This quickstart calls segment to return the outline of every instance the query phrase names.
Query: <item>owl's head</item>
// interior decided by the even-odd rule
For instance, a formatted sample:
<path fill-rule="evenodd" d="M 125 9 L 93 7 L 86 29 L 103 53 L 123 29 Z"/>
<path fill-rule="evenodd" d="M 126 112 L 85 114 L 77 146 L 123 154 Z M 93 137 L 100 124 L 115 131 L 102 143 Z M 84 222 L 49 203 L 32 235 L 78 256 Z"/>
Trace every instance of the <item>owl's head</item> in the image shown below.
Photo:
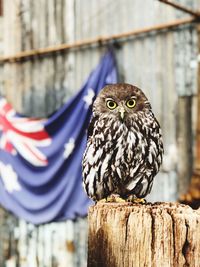
<path fill-rule="evenodd" d="M 138 112 L 151 110 L 151 106 L 147 98 L 143 92 L 138 88 L 134 86 L 129 84 L 122 83 L 118 84 L 109 85 L 105 86 L 100 92 L 95 101 L 93 105 L 93 111 L 95 115 L 99 116 L 105 114 L 117 117 L 122 121 L 131 115 L 137 114 Z"/>

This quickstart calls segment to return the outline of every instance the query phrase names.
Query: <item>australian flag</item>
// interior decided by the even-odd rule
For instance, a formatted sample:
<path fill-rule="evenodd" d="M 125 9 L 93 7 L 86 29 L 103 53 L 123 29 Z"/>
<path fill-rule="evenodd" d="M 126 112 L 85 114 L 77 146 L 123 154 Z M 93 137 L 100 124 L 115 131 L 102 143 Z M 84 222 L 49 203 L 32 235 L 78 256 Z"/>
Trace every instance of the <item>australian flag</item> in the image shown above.
<path fill-rule="evenodd" d="M 96 68 L 89 76 L 87 80 L 77 94 L 73 97 L 48 119 L 37 119 L 24 117 L 17 113 L 5 99 L 0 99 L 0 204 L 17 216 L 35 224 L 39 224 L 54 221 L 69 219 L 73 219 L 79 216 L 86 216 L 88 207 L 91 203 L 83 189 L 82 184 L 81 163 L 83 154 L 86 144 L 86 133 L 91 114 L 91 107 L 94 100 L 100 89 L 107 84 L 116 83 L 117 79 L 117 74 L 115 62 L 112 52 L 108 51 L 104 56 Z"/>

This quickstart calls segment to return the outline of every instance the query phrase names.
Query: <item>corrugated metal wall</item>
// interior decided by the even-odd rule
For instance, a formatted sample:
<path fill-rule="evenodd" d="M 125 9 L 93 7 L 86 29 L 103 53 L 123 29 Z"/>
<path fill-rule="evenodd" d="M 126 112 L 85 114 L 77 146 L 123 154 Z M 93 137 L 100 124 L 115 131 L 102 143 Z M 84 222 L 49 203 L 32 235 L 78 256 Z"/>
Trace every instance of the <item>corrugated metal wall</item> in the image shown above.
<path fill-rule="evenodd" d="M 181 158 L 187 149 L 193 145 L 195 115 L 188 119 L 190 125 L 183 124 L 179 125 L 178 120 L 179 116 L 186 117 L 187 109 L 184 114 L 183 107 L 189 102 L 195 104 L 197 72 L 197 38 L 194 24 L 181 27 L 175 31 L 166 31 L 130 38 L 119 43 L 120 47 L 116 51 L 120 72 L 125 82 L 134 84 L 143 89 L 150 99 L 155 113 L 162 125 L 165 147 L 165 155 L 163 167 L 161 173 L 156 177 L 153 189 L 149 199 L 153 201 L 172 201 L 177 199 L 177 187 L 179 174 L 185 172 L 185 166 Z M 154 0 L 83 0 L 34 0 L 6 0 L 4 4 L 4 36 L 3 49 L 6 56 L 20 51 L 88 39 L 94 37 L 121 33 L 140 28 L 170 21 L 189 16 Z M 1 68 L 0 87 L 1 93 L 6 96 L 18 111 L 30 116 L 44 117 L 50 114 L 57 109 L 74 93 L 80 88 L 89 73 L 97 63 L 105 47 L 93 47 L 81 49 L 28 60 L 21 63 L 7 63 Z M 14 248 L 9 256 L 11 267 L 20 259 L 20 266 L 34 267 L 55 266 L 86 266 L 86 232 L 87 226 L 86 219 L 79 219 L 76 223 L 70 222 L 53 224 L 35 227 L 22 221 L 18 224 L 13 218 L 11 225 L 9 237 L 14 235 L 17 243 L 18 253 Z M 193 8 L 198 8 L 200 0 L 180 0 L 179 2 Z M 182 134 L 186 127 L 192 130 L 186 133 L 190 138 L 186 148 Z M 192 164 L 192 156 L 189 152 L 185 160 L 191 163 L 187 168 L 188 170 Z M 189 172 L 186 172 L 185 184 L 187 184 Z M 14 223 L 19 225 L 13 228 Z M 0 266 L 4 263 L 2 259 Z M 2 235 L 5 230 L 1 230 Z"/>
<path fill-rule="evenodd" d="M 78 218 L 75 222 L 69 220 L 65 222 L 45 224 L 37 227 L 22 220 L 18 220 L 9 214 L 1 210 L 0 215 L 1 222 L 0 225 L 0 266 L 3 267 L 59 267 L 74 267 L 76 266 L 87 267 L 87 232 L 86 219 L 82 218 Z"/>

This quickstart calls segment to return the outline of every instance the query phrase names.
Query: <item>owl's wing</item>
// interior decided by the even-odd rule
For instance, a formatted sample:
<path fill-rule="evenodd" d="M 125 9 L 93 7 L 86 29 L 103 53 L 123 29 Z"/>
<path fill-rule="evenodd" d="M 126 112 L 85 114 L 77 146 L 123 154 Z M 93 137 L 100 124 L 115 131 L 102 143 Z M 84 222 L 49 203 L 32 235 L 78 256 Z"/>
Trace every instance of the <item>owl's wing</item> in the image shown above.
<path fill-rule="evenodd" d="M 95 116 L 94 118 L 93 116 L 88 127 L 87 135 L 87 139 L 89 139 L 89 137 L 93 135 L 94 126 L 96 121 L 98 120 L 98 116 Z"/>

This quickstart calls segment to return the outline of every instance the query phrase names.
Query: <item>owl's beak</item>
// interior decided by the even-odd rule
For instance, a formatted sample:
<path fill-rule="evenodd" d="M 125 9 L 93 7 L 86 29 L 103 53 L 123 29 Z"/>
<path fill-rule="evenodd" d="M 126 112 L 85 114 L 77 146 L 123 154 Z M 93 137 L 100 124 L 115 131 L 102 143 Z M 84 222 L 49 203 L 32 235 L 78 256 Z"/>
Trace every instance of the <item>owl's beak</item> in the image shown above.
<path fill-rule="evenodd" d="M 125 109 L 122 107 L 119 108 L 120 117 L 123 122 L 125 114 Z"/>

